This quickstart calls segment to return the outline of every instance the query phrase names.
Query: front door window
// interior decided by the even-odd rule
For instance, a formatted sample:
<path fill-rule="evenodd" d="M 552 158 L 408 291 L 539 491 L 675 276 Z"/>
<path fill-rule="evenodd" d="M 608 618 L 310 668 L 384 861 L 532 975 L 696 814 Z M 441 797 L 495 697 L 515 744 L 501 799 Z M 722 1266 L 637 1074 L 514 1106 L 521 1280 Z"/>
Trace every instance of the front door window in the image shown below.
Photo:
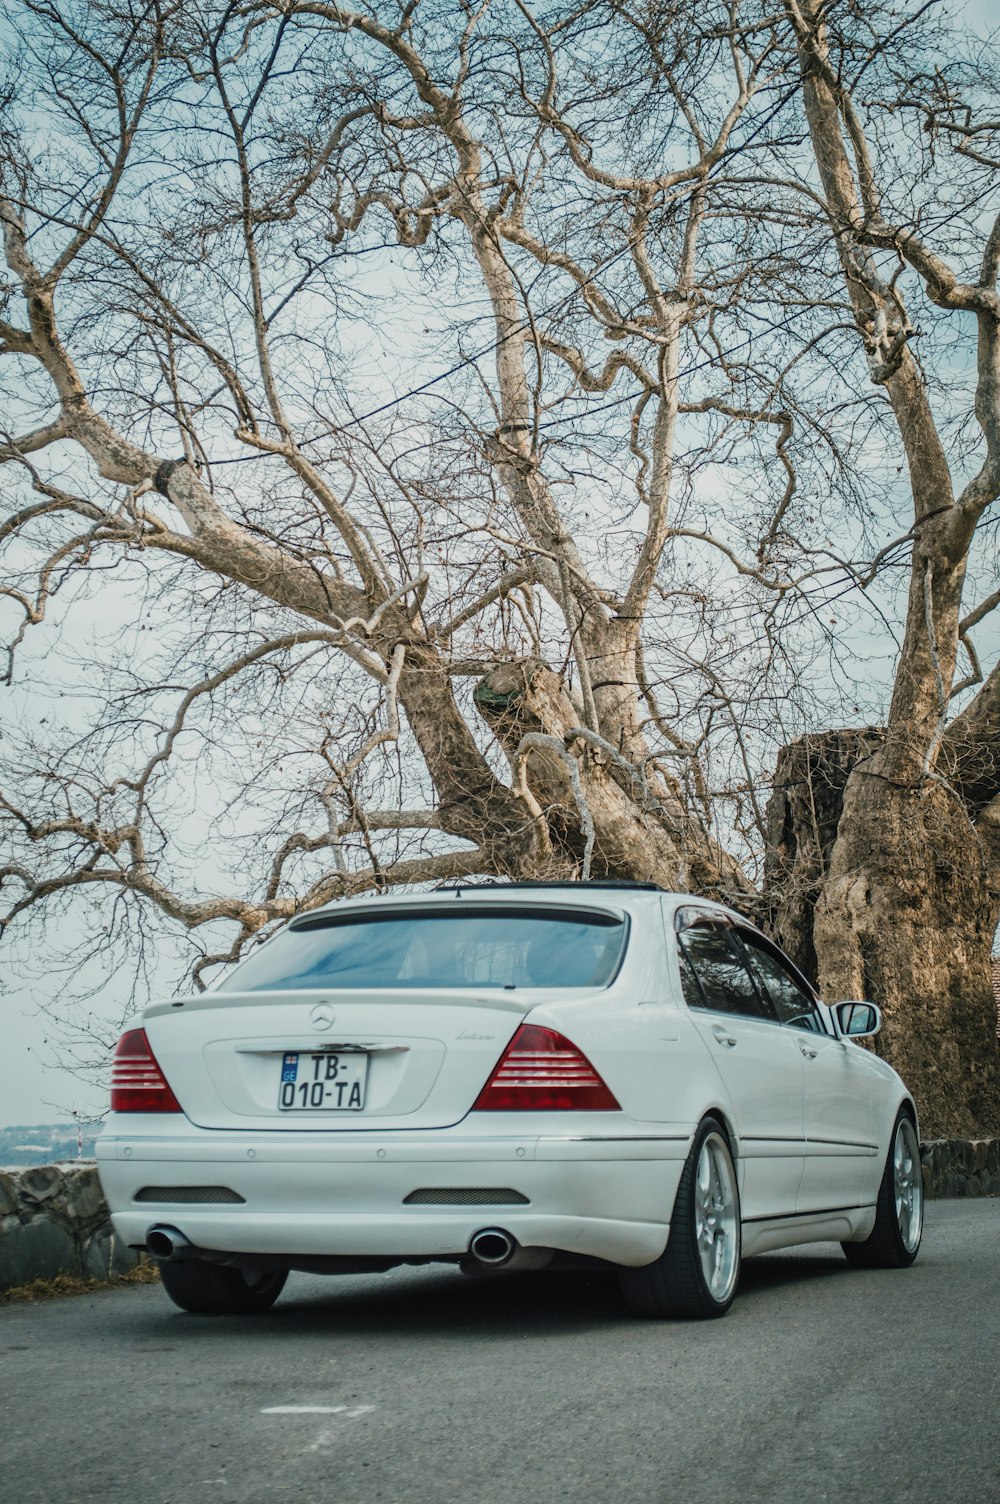
<path fill-rule="evenodd" d="M 761 938 L 748 931 L 740 931 L 740 939 L 754 975 L 769 1001 L 779 1022 L 786 1025 L 807 1030 L 814 1033 L 825 1033 L 814 1002 L 779 957 L 778 953 Z"/>

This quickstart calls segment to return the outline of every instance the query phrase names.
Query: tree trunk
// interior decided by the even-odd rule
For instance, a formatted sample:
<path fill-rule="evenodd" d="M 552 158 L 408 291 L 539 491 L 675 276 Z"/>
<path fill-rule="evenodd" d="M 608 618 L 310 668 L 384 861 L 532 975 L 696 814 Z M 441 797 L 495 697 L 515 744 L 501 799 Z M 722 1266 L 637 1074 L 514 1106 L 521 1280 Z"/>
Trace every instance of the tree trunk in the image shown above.
<path fill-rule="evenodd" d="M 830 1001 L 864 996 L 882 1007 L 884 1023 L 874 1049 L 898 1070 L 915 1095 L 924 1136 L 993 1136 L 1000 1132 L 1000 1067 L 990 957 L 1000 900 L 993 863 L 961 797 L 943 781 L 924 780 L 913 787 L 889 782 L 877 769 L 884 733 L 872 728 L 803 738 L 782 750 L 767 819 L 768 851 L 764 897 L 773 934 Z"/>
<path fill-rule="evenodd" d="M 994 1033 L 989 958 L 1000 896 L 1000 848 L 997 841 L 996 733 L 999 725 L 992 680 L 955 724 L 950 745 L 948 720 L 962 627 L 962 595 L 968 557 L 978 522 L 1000 488 L 1000 302 L 996 294 L 998 224 L 977 285 L 967 284 L 916 235 L 912 226 L 888 225 L 862 107 L 850 96 L 839 39 L 826 26 L 825 8 L 813 0 L 787 1 L 786 12 L 798 42 L 804 106 L 817 169 L 860 341 L 864 344 L 872 381 L 886 388 L 910 478 L 914 520 L 906 623 L 882 742 L 847 773 L 839 822 L 831 842 L 812 831 L 803 843 L 803 883 L 810 902 L 820 868 L 828 867 L 815 906 L 812 937 L 821 987 L 828 998 L 868 996 L 883 1008 L 885 1024 L 875 1046 L 907 1079 L 923 1115 L 925 1133 L 989 1134 L 1000 1131 L 1000 1060 Z M 923 372 L 909 348 L 912 328 L 896 273 L 885 280 L 887 266 L 872 248 L 893 249 L 921 276 L 927 297 L 941 308 L 976 314 L 978 331 L 976 413 L 985 443 L 986 463 L 957 496 Z"/>
<path fill-rule="evenodd" d="M 589 860 L 589 875 L 609 879 L 659 882 L 664 887 L 704 893 L 744 908 L 754 902 L 754 892 L 738 863 L 660 784 L 618 753 L 616 747 L 580 725 L 580 713 L 558 675 L 539 659 L 525 659 L 504 664 L 482 678 L 475 691 L 476 706 L 511 761 L 516 787 L 521 776 L 551 854 L 552 869 L 582 874 Z"/>
<path fill-rule="evenodd" d="M 773 790 L 765 815 L 766 844 L 762 919 L 768 930 L 809 979 L 816 982 L 818 969 L 814 932 L 815 907 L 828 874 L 832 849 L 837 835 L 848 777 L 859 760 L 870 756 L 881 743 L 884 733 L 878 728 L 836 730 L 804 736 L 780 749 L 776 764 Z"/>

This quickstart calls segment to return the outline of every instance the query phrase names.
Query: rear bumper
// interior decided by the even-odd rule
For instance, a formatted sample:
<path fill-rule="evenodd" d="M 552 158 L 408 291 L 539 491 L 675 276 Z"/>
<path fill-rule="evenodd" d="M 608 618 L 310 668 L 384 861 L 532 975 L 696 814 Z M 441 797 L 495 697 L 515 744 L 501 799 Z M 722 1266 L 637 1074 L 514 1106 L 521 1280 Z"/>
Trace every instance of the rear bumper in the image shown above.
<path fill-rule="evenodd" d="M 551 1248 L 637 1267 L 656 1259 L 666 1246 L 670 1214 L 688 1147 L 687 1134 L 641 1133 L 481 1136 L 449 1129 L 429 1134 L 338 1134 L 336 1142 L 305 1134 L 224 1134 L 189 1128 L 175 1136 L 119 1131 L 120 1118 L 97 1142 L 99 1172 L 118 1236 L 131 1245 L 142 1244 L 151 1225 L 168 1223 L 199 1247 L 224 1252 L 298 1257 L 349 1256 L 453 1258 L 465 1254 L 473 1235 L 485 1227 L 504 1227 L 522 1246 Z M 434 1191 L 509 1190 L 519 1199 L 476 1205 L 405 1204 L 409 1195 Z M 176 1190 L 220 1185 L 243 1199 L 239 1204 L 194 1204 L 177 1198 Z"/>

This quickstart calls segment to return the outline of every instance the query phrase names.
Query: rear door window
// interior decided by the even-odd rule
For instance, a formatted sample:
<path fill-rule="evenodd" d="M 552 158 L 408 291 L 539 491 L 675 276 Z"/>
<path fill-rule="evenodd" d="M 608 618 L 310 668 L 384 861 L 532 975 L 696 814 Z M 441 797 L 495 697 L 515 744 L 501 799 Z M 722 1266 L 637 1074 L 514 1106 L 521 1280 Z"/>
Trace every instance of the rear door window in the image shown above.
<path fill-rule="evenodd" d="M 772 1017 L 728 928 L 710 923 L 699 923 L 681 930 L 677 937 L 683 989 L 688 1006 L 773 1021 Z"/>

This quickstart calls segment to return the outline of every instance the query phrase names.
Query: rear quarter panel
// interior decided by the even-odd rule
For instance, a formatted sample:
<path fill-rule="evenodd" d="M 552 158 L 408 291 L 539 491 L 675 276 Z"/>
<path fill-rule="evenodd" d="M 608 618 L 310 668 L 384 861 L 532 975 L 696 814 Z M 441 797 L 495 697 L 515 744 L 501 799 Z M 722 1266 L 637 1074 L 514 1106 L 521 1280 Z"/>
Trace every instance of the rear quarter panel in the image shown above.
<path fill-rule="evenodd" d="M 624 1113 L 636 1123 L 666 1125 L 689 1136 L 705 1113 L 714 1109 L 728 1115 L 728 1103 L 717 1071 L 680 998 L 680 976 L 668 949 L 658 898 L 633 908 L 630 941 L 621 973 L 607 990 L 589 996 L 548 1001 L 531 1011 L 530 1022 L 560 1030 L 587 1055 L 621 1105 Z"/>

